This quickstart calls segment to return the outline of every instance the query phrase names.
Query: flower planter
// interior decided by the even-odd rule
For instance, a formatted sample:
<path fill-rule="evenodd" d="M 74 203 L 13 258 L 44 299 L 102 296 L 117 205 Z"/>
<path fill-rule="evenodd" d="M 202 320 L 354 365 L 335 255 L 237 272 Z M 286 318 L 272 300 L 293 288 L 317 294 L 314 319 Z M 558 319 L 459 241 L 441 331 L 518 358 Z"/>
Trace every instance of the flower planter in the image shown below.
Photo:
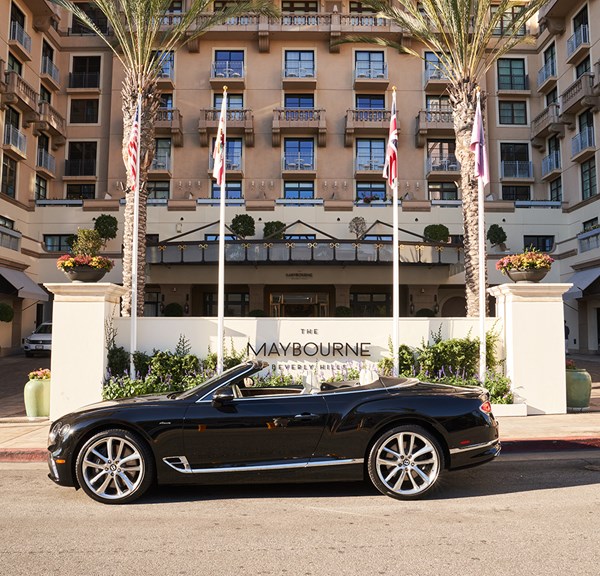
<path fill-rule="evenodd" d="M 102 279 L 108 270 L 95 268 L 88 266 L 76 266 L 68 270 L 63 270 L 69 279 L 74 282 L 96 282 Z"/>
<path fill-rule="evenodd" d="M 36 417 L 48 417 L 50 409 L 50 379 L 32 379 L 27 382 L 24 388 L 24 399 L 27 416 L 31 418 Z"/>
<path fill-rule="evenodd" d="M 584 369 L 566 369 L 566 382 L 567 404 L 567 408 L 585 408 L 589 407 L 590 401 L 592 383 L 590 374 Z"/>
<path fill-rule="evenodd" d="M 506 273 L 511 280 L 516 283 L 535 283 L 539 282 L 546 276 L 550 269 L 548 268 L 535 268 L 537 269 L 517 270 L 507 270 Z"/>

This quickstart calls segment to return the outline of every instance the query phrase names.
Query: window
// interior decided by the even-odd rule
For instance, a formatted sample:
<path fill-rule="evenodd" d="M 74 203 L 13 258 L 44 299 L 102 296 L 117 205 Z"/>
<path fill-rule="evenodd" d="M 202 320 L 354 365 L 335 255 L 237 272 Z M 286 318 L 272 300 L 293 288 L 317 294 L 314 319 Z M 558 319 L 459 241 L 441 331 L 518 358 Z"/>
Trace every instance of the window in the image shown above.
<path fill-rule="evenodd" d="M 48 183 L 46 179 L 36 174 L 34 189 L 34 200 L 43 200 L 47 198 L 47 193 Z"/>
<path fill-rule="evenodd" d="M 455 182 L 428 182 L 428 191 L 430 200 L 458 200 L 458 188 Z"/>
<path fill-rule="evenodd" d="M 42 59 L 44 59 L 52 63 L 54 59 L 54 49 L 44 40 L 43 39 L 42 46 Z"/>
<path fill-rule="evenodd" d="M 173 108 L 173 94 L 171 93 L 161 93 L 160 96 L 160 108 L 166 108 L 170 109 Z"/>
<path fill-rule="evenodd" d="M 242 181 L 226 181 L 226 200 L 239 200 L 243 199 L 242 190 Z M 211 198 L 216 199 L 220 199 L 220 186 L 214 180 L 212 183 Z"/>
<path fill-rule="evenodd" d="M 225 294 L 224 308 L 225 308 L 225 316 L 238 317 L 242 317 L 247 316 L 249 309 L 249 292 L 243 292 L 236 293 L 232 292 L 229 292 Z M 217 316 L 218 298 L 217 293 L 204 293 L 204 305 L 203 316 Z"/>
<path fill-rule="evenodd" d="M 15 109 L 7 105 L 5 115 L 5 126 L 10 126 L 18 130 L 20 127 L 20 113 Z"/>
<path fill-rule="evenodd" d="M 7 229 L 14 230 L 14 221 L 4 216 L 0 216 L 0 226 L 1 226 Z"/>
<path fill-rule="evenodd" d="M 309 241 L 316 240 L 316 234 L 284 234 L 283 239 L 289 241 Z"/>
<path fill-rule="evenodd" d="M 165 200 L 169 199 L 170 195 L 170 181 L 148 181 L 146 186 L 149 200 Z"/>
<path fill-rule="evenodd" d="M 12 198 L 16 198 L 17 168 L 17 162 L 5 154 L 4 153 L 2 161 L 2 174 L 0 192 Z"/>
<path fill-rule="evenodd" d="M 552 76 L 556 76 L 556 47 L 554 43 L 545 50 L 543 54 L 544 62 L 544 66 L 546 77 Z"/>
<path fill-rule="evenodd" d="M 590 58 L 588 55 L 581 63 L 576 66 L 576 78 L 580 78 L 583 75 L 591 72 L 591 65 Z"/>
<path fill-rule="evenodd" d="M 301 13 L 314 13 L 318 12 L 318 4 L 316 1 L 292 0 L 282 0 L 282 12 Z"/>
<path fill-rule="evenodd" d="M 588 18 L 587 7 L 584 7 L 573 19 L 573 27 L 575 34 L 584 26 L 588 27 Z"/>
<path fill-rule="evenodd" d="M 174 80 L 174 53 L 171 51 L 155 51 L 154 56 L 155 60 L 160 62 L 161 70 L 159 74 L 159 78 L 168 79 Z"/>
<path fill-rule="evenodd" d="M 560 154 L 560 139 L 555 135 L 548 139 L 547 145 L 548 147 L 548 153 L 551 154 L 556 153 Z"/>
<path fill-rule="evenodd" d="M 532 175 L 532 170 L 531 163 L 529 159 L 529 145 L 525 143 L 501 143 L 500 147 L 502 170 L 502 177 L 509 178 L 530 178 Z"/>
<path fill-rule="evenodd" d="M 447 72 L 445 66 L 441 61 L 438 54 L 431 52 L 425 52 L 425 76 L 427 81 L 432 80 L 444 80 L 448 78 Z"/>
<path fill-rule="evenodd" d="M 69 85 L 72 88 L 100 88 L 100 76 L 101 56 L 73 56 L 72 69 L 70 74 Z"/>
<path fill-rule="evenodd" d="M 83 142 L 69 142 L 69 150 L 68 159 L 66 162 L 65 176 L 95 176 L 96 172 L 96 164 L 97 142 L 93 141 L 87 141 Z"/>
<path fill-rule="evenodd" d="M 356 78 L 386 78 L 386 71 L 384 59 L 384 53 L 380 51 L 355 51 L 355 62 Z"/>
<path fill-rule="evenodd" d="M 44 234 L 44 243 L 46 251 L 53 252 L 69 252 L 71 248 L 71 242 L 75 235 L 71 234 Z"/>
<path fill-rule="evenodd" d="M 554 87 L 546 96 L 545 101 L 546 99 L 546 106 L 550 106 L 552 104 L 558 104 L 558 91 L 557 87 Z"/>
<path fill-rule="evenodd" d="M 284 181 L 284 199 L 305 200 L 314 199 L 314 182 L 300 182 Z"/>
<path fill-rule="evenodd" d="M 598 216 L 583 222 L 583 232 L 585 232 L 598 228 Z"/>
<path fill-rule="evenodd" d="M 350 292 L 350 306 L 353 317 L 386 317 L 391 316 L 392 302 L 392 298 L 391 294 L 385 293 L 376 293 Z"/>
<path fill-rule="evenodd" d="M 371 110 L 385 110 L 385 99 L 383 95 L 356 95 L 356 108 L 360 110 L 360 109 Z"/>
<path fill-rule="evenodd" d="M 94 3 L 86 2 L 77 2 L 77 5 L 90 19 L 103 34 L 108 34 L 108 25 L 106 16 L 96 7 Z M 80 35 L 94 34 L 94 31 L 87 27 L 80 19 L 73 15 L 72 23 L 71 34 L 82 34 Z"/>
<path fill-rule="evenodd" d="M 159 289 L 153 289 L 146 287 L 144 298 L 144 316 L 149 317 L 158 317 L 160 313 L 161 301 L 161 294 Z"/>
<path fill-rule="evenodd" d="M 549 252 L 553 250 L 554 246 L 554 236 L 548 235 L 524 235 L 524 250 L 528 249 L 532 249 L 538 250 L 544 252 Z"/>
<path fill-rule="evenodd" d="M 361 237 L 361 239 L 366 241 L 387 242 L 392 242 L 393 240 L 393 235 L 383 234 L 365 234 L 365 235 Z"/>
<path fill-rule="evenodd" d="M 386 186 L 385 182 L 366 182 L 356 181 L 356 201 L 386 201 Z"/>
<path fill-rule="evenodd" d="M 227 101 L 227 110 L 242 110 L 244 107 L 242 94 L 228 94 Z M 214 108 L 218 109 L 220 110 L 222 103 L 222 93 L 218 94 L 214 94 Z"/>
<path fill-rule="evenodd" d="M 74 199 L 78 200 L 83 199 L 91 199 L 95 198 L 95 184 L 67 184 L 66 191 L 67 199 Z"/>
<path fill-rule="evenodd" d="M 432 171 L 442 170 L 440 171 L 459 169 L 455 155 L 455 140 L 445 139 L 429 139 L 427 142 L 428 161 L 430 162 Z"/>
<path fill-rule="evenodd" d="M 49 138 L 46 134 L 42 133 L 39 133 L 37 140 L 37 145 L 38 151 L 41 150 L 47 153 L 49 150 Z"/>
<path fill-rule="evenodd" d="M 226 170 L 241 170 L 242 164 L 242 146 L 243 142 L 241 138 L 230 138 L 226 140 L 226 149 L 225 153 L 226 159 Z M 213 144 L 213 150 L 214 148 L 214 142 Z"/>
<path fill-rule="evenodd" d="M 291 170 L 314 169 L 314 143 L 313 139 L 295 139 L 287 138 L 284 142 L 284 165 L 286 170 Z"/>
<path fill-rule="evenodd" d="M 549 182 L 550 196 L 550 201 L 558 201 L 562 202 L 562 181 L 561 177 Z"/>
<path fill-rule="evenodd" d="M 12 71 L 16 72 L 20 76 L 22 76 L 22 64 L 13 54 L 9 52 L 8 56 L 7 65 L 7 71 Z"/>
<path fill-rule="evenodd" d="M 167 171 L 171 169 L 171 139 L 167 138 L 155 138 L 155 153 L 151 168 L 153 170 L 162 170 Z"/>
<path fill-rule="evenodd" d="M 512 35 L 514 29 L 512 25 L 513 21 L 518 17 L 524 7 L 517 5 L 518 6 L 507 7 L 496 23 L 493 31 L 493 35 L 497 36 Z M 525 36 L 526 32 L 525 24 L 519 27 L 516 36 Z M 498 13 L 498 6 L 492 6 L 491 11 L 493 18 Z"/>
<path fill-rule="evenodd" d="M 70 123 L 75 124 L 87 124 L 85 123 L 97 124 L 99 119 L 99 99 L 80 99 L 72 98 L 70 104 Z"/>
<path fill-rule="evenodd" d="M 502 199 L 510 201 L 530 201 L 530 186 L 502 186 Z"/>
<path fill-rule="evenodd" d="M 451 108 L 449 96 L 443 95 L 428 95 L 426 98 L 426 109 L 429 111 L 438 111 L 451 112 Z"/>
<path fill-rule="evenodd" d="M 315 70 L 314 51 L 295 51 L 285 50 L 285 68 L 284 73 L 285 77 L 315 77 Z"/>
<path fill-rule="evenodd" d="M 356 170 L 382 170 L 385 162 L 385 139 L 356 139 Z"/>
<path fill-rule="evenodd" d="M 527 109 L 525 101 L 499 101 L 499 124 L 520 125 L 527 125 Z"/>
<path fill-rule="evenodd" d="M 22 11 L 13 3 L 11 5 L 11 11 L 10 18 L 11 24 L 16 22 L 23 30 L 25 27 L 25 17 Z"/>
<path fill-rule="evenodd" d="M 46 102 L 51 105 L 52 94 L 44 85 L 40 85 L 39 102 Z"/>
<path fill-rule="evenodd" d="M 210 241 L 214 242 L 219 241 L 220 236 L 217 234 L 205 234 L 205 238 L 204 236 L 205 241 Z M 225 234 L 224 237 L 225 241 L 234 241 L 238 239 L 235 234 Z"/>
<path fill-rule="evenodd" d="M 217 50 L 215 53 L 215 64 L 214 71 L 215 77 L 240 77 L 244 76 L 244 51 L 240 50 Z"/>
<path fill-rule="evenodd" d="M 528 86 L 527 77 L 525 71 L 525 59 L 507 58 L 502 58 L 497 61 L 498 81 L 498 90 L 527 90 Z"/>
<path fill-rule="evenodd" d="M 593 197 L 597 194 L 596 169 L 595 162 L 595 158 L 592 157 L 591 159 L 581 164 L 581 178 L 582 196 L 583 200 Z"/>
<path fill-rule="evenodd" d="M 301 109 L 314 109 L 314 96 L 311 94 L 286 94 L 284 98 L 284 108 Z"/>

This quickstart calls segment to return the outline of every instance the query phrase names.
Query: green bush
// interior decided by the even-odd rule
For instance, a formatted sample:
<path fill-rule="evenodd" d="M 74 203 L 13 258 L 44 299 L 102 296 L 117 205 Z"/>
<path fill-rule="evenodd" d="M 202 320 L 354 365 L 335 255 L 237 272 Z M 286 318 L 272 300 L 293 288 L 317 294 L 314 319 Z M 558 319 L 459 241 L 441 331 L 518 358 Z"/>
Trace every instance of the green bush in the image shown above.
<path fill-rule="evenodd" d="M 104 242 L 98 231 L 94 229 L 78 229 L 75 241 L 73 242 L 72 249 L 73 254 L 89 256 L 96 256 L 104 245 Z"/>
<path fill-rule="evenodd" d="M 500 225 L 496 224 L 492 224 L 488 229 L 486 237 L 489 242 L 494 246 L 506 242 L 507 236 L 504 230 Z"/>
<path fill-rule="evenodd" d="M 135 371 L 136 375 L 143 379 L 146 377 L 149 371 L 151 360 L 151 356 L 144 352 L 136 351 L 133 355 L 133 359 Z"/>
<path fill-rule="evenodd" d="M 226 347 L 224 347 L 223 354 L 223 369 L 229 369 L 243 362 L 247 359 L 247 354 L 245 350 L 236 351 L 232 340 L 231 343 L 231 352 L 228 351 Z M 217 363 L 217 353 L 209 350 L 209 352 L 207 357 L 202 364 L 203 369 L 209 371 L 216 371 Z"/>
<path fill-rule="evenodd" d="M 284 222 L 278 221 L 269 221 L 264 223 L 263 233 L 263 237 L 266 239 L 280 240 L 283 239 L 283 234 L 285 226 Z"/>
<path fill-rule="evenodd" d="M 12 306 L 6 303 L 0 302 L 0 322 L 4 322 L 8 323 L 12 321 L 14 316 L 14 310 Z"/>
<path fill-rule="evenodd" d="M 449 231 L 448 227 L 442 224 L 432 224 L 425 227 L 424 232 L 424 237 L 426 241 L 435 242 L 447 242 L 449 238 Z"/>
<path fill-rule="evenodd" d="M 107 352 L 107 368 L 110 375 L 119 376 L 124 374 L 130 369 L 130 354 L 121 346 L 111 346 Z"/>
<path fill-rule="evenodd" d="M 118 229 L 118 222 L 115 216 L 105 214 L 101 214 L 101 215 L 97 217 L 94 224 L 94 228 L 102 239 L 104 244 L 106 244 L 108 240 L 116 238 L 117 233 Z"/>
<path fill-rule="evenodd" d="M 231 223 L 230 228 L 238 237 L 244 238 L 255 235 L 255 221 L 253 217 L 247 214 L 238 214 L 233 218 Z"/>
<path fill-rule="evenodd" d="M 335 317 L 351 317 L 353 316 L 352 309 L 346 306 L 337 306 L 335 309 L 335 314 L 334 312 Z"/>
<path fill-rule="evenodd" d="M 248 314 L 249 317 L 267 317 L 267 315 L 265 311 L 261 309 L 253 309 L 255 310 L 251 310 Z"/>
<path fill-rule="evenodd" d="M 179 303 L 175 302 L 171 302 L 164 307 L 163 314 L 166 317 L 182 317 L 184 313 L 183 308 Z"/>

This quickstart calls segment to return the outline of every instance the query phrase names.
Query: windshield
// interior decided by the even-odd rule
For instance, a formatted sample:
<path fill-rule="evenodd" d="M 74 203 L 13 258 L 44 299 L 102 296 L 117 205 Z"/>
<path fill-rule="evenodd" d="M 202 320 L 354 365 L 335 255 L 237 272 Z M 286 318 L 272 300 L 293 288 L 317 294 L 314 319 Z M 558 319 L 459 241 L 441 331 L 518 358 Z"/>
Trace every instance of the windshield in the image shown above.
<path fill-rule="evenodd" d="M 36 334 L 51 334 L 52 332 L 52 324 L 42 324 L 33 332 Z"/>
<path fill-rule="evenodd" d="M 213 387 L 219 383 L 225 383 L 230 379 L 256 368 L 255 367 L 254 363 L 248 362 L 238 365 L 225 371 L 219 375 L 215 374 L 207 380 L 197 386 L 185 391 L 171 395 L 172 398 L 185 399 L 199 394 L 201 395 L 209 391 Z"/>

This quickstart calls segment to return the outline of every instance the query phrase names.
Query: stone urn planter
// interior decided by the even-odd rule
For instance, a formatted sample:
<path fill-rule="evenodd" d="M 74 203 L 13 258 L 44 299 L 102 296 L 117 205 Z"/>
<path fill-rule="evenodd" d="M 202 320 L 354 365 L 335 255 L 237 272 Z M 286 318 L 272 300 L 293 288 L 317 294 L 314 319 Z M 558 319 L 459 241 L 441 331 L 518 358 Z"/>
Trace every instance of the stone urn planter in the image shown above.
<path fill-rule="evenodd" d="M 567 367 L 566 372 L 566 386 L 567 408 L 574 409 L 584 409 L 589 407 L 591 394 L 592 383 L 590 374 L 584 369 L 571 368 Z"/>
<path fill-rule="evenodd" d="M 103 278 L 107 271 L 106 269 L 100 269 L 85 265 L 83 266 L 76 266 L 70 269 L 63 271 L 70 280 L 74 282 L 98 282 Z"/>
<path fill-rule="evenodd" d="M 518 283 L 537 283 L 541 281 L 547 274 L 551 268 L 536 268 L 538 269 L 516 270 L 507 270 L 506 274 L 513 282 Z"/>
<path fill-rule="evenodd" d="M 24 391 L 24 400 L 27 417 L 31 418 L 40 417 L 48 417 L 50 410 L 50 389 L 51 385 L 50 376 L 50 370 L 46 369 L 40 369 L 29 373 L 29 381 L 25 384 Z"/>

